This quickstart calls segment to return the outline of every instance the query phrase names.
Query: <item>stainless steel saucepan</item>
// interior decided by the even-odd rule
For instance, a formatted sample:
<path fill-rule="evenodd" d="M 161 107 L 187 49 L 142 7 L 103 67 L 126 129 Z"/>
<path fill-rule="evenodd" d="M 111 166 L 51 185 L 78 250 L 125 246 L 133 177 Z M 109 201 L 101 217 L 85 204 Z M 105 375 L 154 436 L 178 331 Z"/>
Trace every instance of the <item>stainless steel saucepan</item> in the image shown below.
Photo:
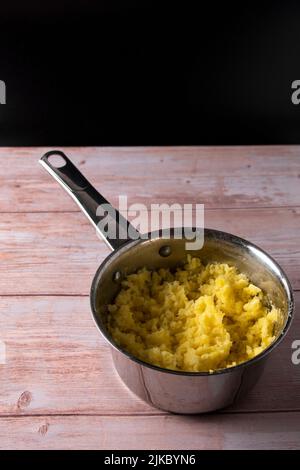
<path fill-rule="evenodd" d="M 191 251 L 192 256 L 198 256 L 205 262 L 225 262 L 234 265 L 267 293 L 272 303 L 284 312 L 284 321 L 276 333 L 276 340 L 264 351 L 253 359 L 234 367 L 215 371 L 214 373 L 202 372 L 197 373 L 173 371 L 150 365 L 138 359 L 116 345 L 107 331 L 105 324 L 106 306 L 113 301 L 120 288 L 120 281 L 127 275 L 145 266 L 151 269 L 165 267 L 174 268 L 187 257 L 186 239 L 173 238 L 175 233 L 171 231 L 171 238 L 164 237 L 164 231 L 157 232 L 147 239 L 104 239 L 113 251 L 100 265 L 91 284 L 90 298 L 92 314 L 97 327 L 111 347 L 112 356 L 116 370 L 128 388 L 145 401 L 158 408 L 175 413 L 199 413 L 212 411 L 232 404 L 242 395 L 254 385 L 261 373 L 266 360 L 285 336 L 292 320 L 294 305 L 292 289 L 289 280 L 279 265 L 265 252 L 250 242 L 228 233 L 205 228 L 203 247 L 197 251 Z M 96 214 L 98 206 L 108 202 L 101 196 L 63 153 L 59 151 L 49 151 L 39 161 L 46 169 L 74 199 L 93 225 L 99 231 L 98 223 L 102 219 Z M 134 233 L 135 229 L 116 211 L 118 223 L 124 228 L 129 227 Z M 63 159 L 64 165 L 58 168 L 50 160 L 55 155 Z"/>

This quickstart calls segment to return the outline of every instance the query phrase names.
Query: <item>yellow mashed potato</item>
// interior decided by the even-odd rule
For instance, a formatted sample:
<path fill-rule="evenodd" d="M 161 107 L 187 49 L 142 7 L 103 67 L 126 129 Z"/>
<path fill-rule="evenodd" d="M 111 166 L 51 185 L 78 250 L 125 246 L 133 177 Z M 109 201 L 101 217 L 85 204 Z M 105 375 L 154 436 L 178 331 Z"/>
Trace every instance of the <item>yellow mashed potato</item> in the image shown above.
<path fill-rule="evenodd" d="M 280 310 L 270 305 L 266 296 L 259 287 L 252 284 L 247 277 L 229 264 L 213 263 L 204 266 L 198 258 L 188 256 L 186 265 L 173 272 L 167 269 L 152 271 L 145 268 L 127 277 L 122 283 L 122 287 L 113 304 L 108 306 L 108 330 L 114 340 L 119 346 L 145 362 L 168 369 L 183 371 L 211 371 L 236 365 L 252 358 L 269 346 L 275 338 L 274 330 L 281 317 Z"/>

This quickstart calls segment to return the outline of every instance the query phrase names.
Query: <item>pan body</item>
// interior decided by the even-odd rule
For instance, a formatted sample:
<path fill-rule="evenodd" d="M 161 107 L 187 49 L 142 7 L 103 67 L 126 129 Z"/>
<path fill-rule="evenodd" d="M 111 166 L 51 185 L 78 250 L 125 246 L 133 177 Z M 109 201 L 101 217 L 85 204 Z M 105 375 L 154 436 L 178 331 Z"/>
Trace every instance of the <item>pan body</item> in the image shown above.
<path fill-rule="evenodd" d="M 289 282 L 285 274 L 278 264 L 260 248 L 245 240 L 228 233 L 205 228 L 203 248 L 196 250 L 186 250 L 186 240 L 174 238 L 174 232 L 171 230 L 171 237 L 165 238 L 163 231 L 147 238 L 127 242 L 105 259 L 97 271 L 92 284 L 90 298 L 93 317 L 98 328 L 111 347 L 114 365 L 123 381 L 131 391 L 150 404 L 158 408 L 175 413 L 200 413 L 213 411 L 230 405 L 252 388 L 263 371 L 266 360 L 284 337 L 290 325 L 294 309 L 293 293 Z M 212 373 L 201 372 L 197 373 L 173 371 L 156 367 L 139 360 L 117 346 L 107 332 L 106 325 L 107 305 L 112 303 L 120 288 L 121 279 L 145 266 L 149 269 L 174 268 L 183 263 L 188 253 L 199 258 L 204 262 L 225 262 L 236 267 L 245 274 L 268 295 L 272 303 L 284 312 L 284 319 L 276 334 L 277 338 L 272 345 L 253 359 L 237 366 Z"/>

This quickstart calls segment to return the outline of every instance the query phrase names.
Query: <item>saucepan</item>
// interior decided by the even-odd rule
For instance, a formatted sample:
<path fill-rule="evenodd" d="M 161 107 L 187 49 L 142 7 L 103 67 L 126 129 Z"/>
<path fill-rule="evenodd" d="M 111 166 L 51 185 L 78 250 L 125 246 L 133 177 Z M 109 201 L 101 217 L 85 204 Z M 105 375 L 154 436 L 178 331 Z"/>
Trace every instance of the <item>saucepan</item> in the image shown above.
<path fill-rule="evenodd" d="M 152 233 L 147 237 L 113 238 L 106 237 L 99 223 L 104 214 L 98 215 L 97 208 L 104 204 L 110 207 L 108 202 L 86 179 L 63 152 L 55 150 L 46 153 L 39 161 L 71 196 L 76 202 L 113 251 L 100 265 L 93 279 L 90 292 L 91 311 L 97 327 L 111 347 L 113 362 L 116 370 L 126 386 L 139 397 L 153 406 L 166 411 L 177 413 L 201 413 L 215 410 L 231 405 L 253 387 L 263 371 L 266 361 L 285 336 L 291 323 L 294 310 L 293 292 L 287 276 L 275 260 L 264 251 L 252 243 L 229 233 L 208 228 L 204 229 L 204 240 L 202 248 L 197 251 L 192 250 L 191 255 L 200 257 L 203 262 L 224 262 L 235 265 L 240 271 L 244 273 L 267 294 L 273 305 L 281 309 L 285 318 L 277 331 L 275 341 L 265 350 L 251 360 L 232 367 L 211 372 L 185 372 L 169 370 L 143 362 L 118 346 L 111 337 L 106 328 L 107 305 L 112 303 L 120 288 L 122 279 L 127 275 L 145 266 L 151 269 L 167 267 L 173 269 L 185 259 L 188 252 L 185 238 L 174 237 L 174 230 L 168 231 L 168 238 L 163 230 Z M 115 210 L 116 221 L 122 229 L 130 229 L 128 233 L 138 233 L 127 220 Z M 52 162 L 54 156 L 58 156 L 64 162 L 59 167 Z"/>

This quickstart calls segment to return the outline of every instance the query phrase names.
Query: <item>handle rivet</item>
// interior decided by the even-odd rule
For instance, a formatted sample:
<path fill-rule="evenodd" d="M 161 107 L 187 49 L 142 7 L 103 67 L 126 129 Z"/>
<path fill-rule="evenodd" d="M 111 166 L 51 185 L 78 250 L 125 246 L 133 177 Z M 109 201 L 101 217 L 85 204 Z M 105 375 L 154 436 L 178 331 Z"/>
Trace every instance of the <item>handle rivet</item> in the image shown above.
<path fill-rule="evenodd" d="M 171 253 L 171 247 L 168 245 L 164 245 L 166 246 L 162 246 L 159 250 L 159 252 L 160 256 L 164 257 L 168 257 Z"/>
<path fill-rule="evenodd" d="M 117 283 L 120 282 L 122 275 L 121 277 L 121 273 L 120 271 L 116 271 L 113 275 L 113 281 Z"/>

